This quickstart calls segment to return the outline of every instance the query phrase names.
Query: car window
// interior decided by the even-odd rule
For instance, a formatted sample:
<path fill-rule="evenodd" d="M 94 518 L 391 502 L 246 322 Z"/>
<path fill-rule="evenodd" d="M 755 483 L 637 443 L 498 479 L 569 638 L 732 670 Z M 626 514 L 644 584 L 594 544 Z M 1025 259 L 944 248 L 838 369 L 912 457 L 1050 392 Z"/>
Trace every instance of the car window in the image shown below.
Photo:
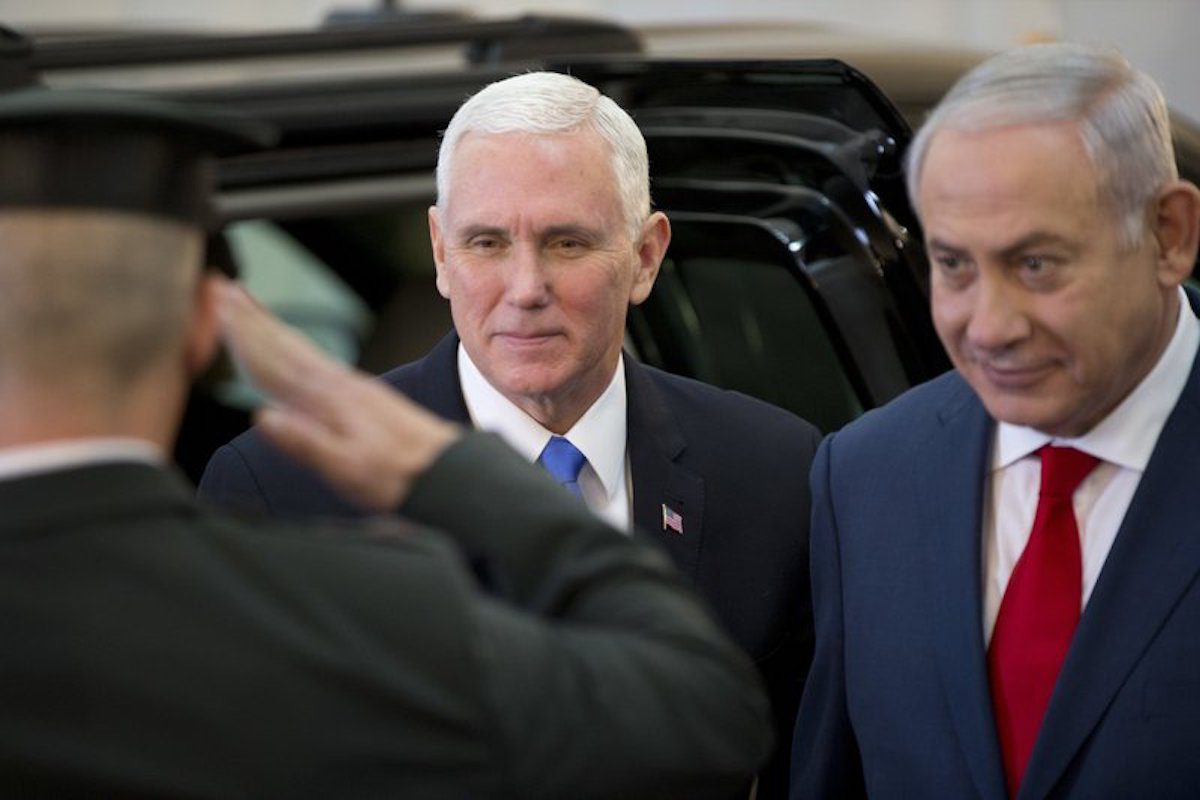
<path fill-rule="evenodd" d="M 322 349 L 344 363 L 357 364 L 365 336 L 372 327 L 374 316 L 369 308 L 330 267 L 273 222 L 266 220 L 249 220 L 235 223 L 227 227 L 224 234 L 240 276 L 249 291 L 273 312 L 306 335 Z M 214 391 L 222 401 L 239 408 L 251 408 L 262 398 L 239 370 L 215 387 Z"/>

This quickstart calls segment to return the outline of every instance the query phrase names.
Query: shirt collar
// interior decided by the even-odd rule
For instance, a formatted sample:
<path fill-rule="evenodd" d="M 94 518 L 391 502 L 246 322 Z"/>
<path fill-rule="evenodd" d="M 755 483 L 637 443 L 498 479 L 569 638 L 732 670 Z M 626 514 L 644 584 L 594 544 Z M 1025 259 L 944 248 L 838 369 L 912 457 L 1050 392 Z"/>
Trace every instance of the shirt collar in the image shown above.
<path fill-rule="evenodd" d="M 1154 367 L 1124 400 L 1098 424 L 1082 436 L 1071 439 L 1058 438 L 1027 427 L 998 422 L 992 470 L 1002 469 L 1031 454 L 1047 443 L 1073 447 L 1107 462 L 1138 471 L 1144 471 L 1167 419 L 1182 394 L 1200 346 L 1200 322 L 1192 311 L 1187 295 L 1181 288 L 1179 292 L 1180 307 L 1176 328 L 1170 341 Z"/>
<path fill-rule="evenodd" d="M 146 440 L 124 437 L 93 437 L 87 438 L 64 440 L 5 448 L 0 448 L 0 481 L 104 462 L 141 462 L 159 465 L 165 461 L 165 456 L 159 447 Z"/>
<path fill-rule="evenodd" d="M 612 378 L 604 391 L 564 437 L 582 452 L 601 483 L 608 498 L 612 497 L 623 475 L 626 446 L 626 416 L 627 402 L 623 355 L 620 355 Z M 458 349 L 458 370 L 465 403 L 475 428 L 499 434 L 507 443 L 531 462 L 536 460 L 553 434 L 505 397 L 488 382 L 460 343 Z"/>

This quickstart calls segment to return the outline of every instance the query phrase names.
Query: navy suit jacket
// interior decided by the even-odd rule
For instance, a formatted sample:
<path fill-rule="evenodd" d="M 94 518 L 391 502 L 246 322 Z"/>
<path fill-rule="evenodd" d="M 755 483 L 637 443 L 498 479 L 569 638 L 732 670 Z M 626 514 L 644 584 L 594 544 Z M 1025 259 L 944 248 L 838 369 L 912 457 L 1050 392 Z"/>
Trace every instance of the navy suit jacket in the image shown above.
<path fill-rule="evenodd" d="M 807 476 L 820 436 L 815 428 L 790 413 L 744 395 L 665 373 L 626 358 L 627 444 L 632 474 L 634 523 L 641 535 L 656 539 L 708 603 L 731 636 L 755 659 L 771 697 L 780 754 L 760 776 L 760 799 L 785 795 L 790 737 L 812 649 L 812 628 L 808 579 L 808 523 L 810 511 Z M 216 451 L 200 483 L 200 495 L 227 508 L 257 511 L 275 516 L 312 518 L 356 516 L 361 512 L 343 501 L 315 475 L 292 463 L 251 430 Z M 456 370 L 457 336 L 447 336 L 424 358 L 386 373 L 382 379 L 417 402 L 451 420 L 470 425 Z M 682 535 L 663 526 L 663 505 L 683 516 Z"/>
<path fill-rule="evenodd" d="M 989 691 L 982 623 L 980 532 L 993 423 L 975 394 L 957 373 L 949 373 L 863 417 L 823 443 L 813 468 L 812 566 L 817 646 L 793 742 L 793 798 L 895 797 L 1002 799 L 1007 796 Z M 1200 468 L 1200 371 L 1194 365 L 1186 388 L 1167 421 L 1078 626 L 1052 696 L 1020 791 L 1019 798 L 1200 798 L 1200 531 L 1194 499 Z"/>
<path fill-rule="evenodd" d="M 100 798 L 429 800 L 729 797 L 768 753 L 767 707 L 750 664 L 701 609 L 662 555 L 615 534 L 493 436 L 470 434 L 447 449 L 414 484 L 403 505 L 407 521 L 438 525 L 439 532 L 397 522 L 367 530 L 236 523 L 199 507 L 181 478 L 139 463 L 98 463 L 0 480 L 0 676 L 0 798 Z M 484 549 L 514 577 L 503 597 L 482 597 L 463 565 L 460 548 Z M 469 479 L 477 490 L 465 498 L 460 487 Z"/>

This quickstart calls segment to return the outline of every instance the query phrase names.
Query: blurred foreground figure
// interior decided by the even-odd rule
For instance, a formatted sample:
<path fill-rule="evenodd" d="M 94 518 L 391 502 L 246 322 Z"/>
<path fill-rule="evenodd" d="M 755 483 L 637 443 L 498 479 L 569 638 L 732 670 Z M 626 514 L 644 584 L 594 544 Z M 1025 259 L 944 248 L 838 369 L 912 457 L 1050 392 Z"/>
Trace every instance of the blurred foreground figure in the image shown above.
<path fill-rule="evenodd" d="M 329 362 L 223 279 L 199 269 L 212 166 L 210 154 L 244 138 L 226 122 L 133 98 L 38 91 L 0 97 L 0 641 L 0 795 L 18 797 L 676 797 L 710 796 L 744 784 L 768 751 L 768 712 L 752 669 L 653 550 L 611 530 L 490 435 L 465 434 L 372 380 Z M 368 530 L 308 530 L 239 524 L 203 509 L 165 461 L 190 378 L 211 358 L 221 328 L 236 354 L 276 404 L 261 419 L 272 440 L 368 508 L 405 514 Z M 506 576 L 502 597 L 482 596 L 458 549 L 489 554 Z"/>
<path fill-rule="evenodd" d="M 794 752 L 793 797 L 1179 798 L 1200 796 L 1200 701 L 1195 690 L 1200 651 L 1200 538 L 1197 534 L 1195 486 L 1200 470 L 1199 296 L 1180 287 L 1196 263 L 1200 191 L 1177 177 L 1165 104 L 1155 84 L 1109 49 L 1054 44 L 1017 50 L 987 61 L 962 79 L 935 110 L 909 151 L 909 191 L 920 213 L 930 255 L 933 318 L 956 371 L 912 391 L 825 441 L 814 467 L 813 584 L 818 636 L 815 661 L 798 720 Z"/>

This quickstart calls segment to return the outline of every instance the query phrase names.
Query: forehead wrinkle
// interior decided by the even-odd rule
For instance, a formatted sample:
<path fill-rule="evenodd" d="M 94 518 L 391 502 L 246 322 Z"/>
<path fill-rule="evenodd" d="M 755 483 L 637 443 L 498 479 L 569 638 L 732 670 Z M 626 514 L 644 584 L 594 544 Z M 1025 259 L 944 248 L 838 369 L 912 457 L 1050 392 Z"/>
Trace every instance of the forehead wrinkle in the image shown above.
<path fill-rule="evenodd" d="M 945 154 L 949 148 L 958 162 L 952 187 L 965 185 L 967 178 L 987 177 L 994 188 L 1006 188 L 1013 180 L 1045 177 L 1048 173 L 1068 169 L 1073 161 L 1089 177 L 1088 181 L 1054 182 L 1054 188 L 1068 188 L 1071 194 L 1096 201 L 1101 176 L 1096 167 L 1078 122 L 1072 121 L 1031 124 L 1016 124 L 975 129 L 950 127 L 938 132 L 930 144 L 921 183 L 923 189 L 931 167 L 948 158 Z M 1044 149 L 1049 157 L 1035 165 L 1027 160 L 1025 172 L 1014 173 L 1010 165 L 1021 162 L 1012 158 L 1014 150 L 1025 150 L 1031 147 Z M 969 164 L 964 164 L 963 149 L 974 148 Z"/>
<path fill-rule="evenodd" d="M 1007 258 L 1015 256 L 1035 248 L 1048 247 L 1057 247 L 1066 248 L 1073 251 L 1078 249 L 1078 243 L 1072 239 L 1056 232 L 1044 230 L 1035 230 L 1017 237 L 1013 242 L 993 245 L 988 252 Z M 929 238 L 928 249 L 959 255 L 968 254 L 969 248 L 945 240 L 936 235 Z"/>

